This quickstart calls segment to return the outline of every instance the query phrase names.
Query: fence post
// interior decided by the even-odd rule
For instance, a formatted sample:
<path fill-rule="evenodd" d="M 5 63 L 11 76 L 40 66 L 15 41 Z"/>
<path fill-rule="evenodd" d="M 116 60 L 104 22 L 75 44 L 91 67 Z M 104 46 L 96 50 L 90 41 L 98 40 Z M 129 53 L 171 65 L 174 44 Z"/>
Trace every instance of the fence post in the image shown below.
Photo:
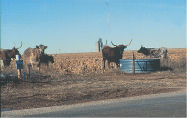
<path fill-rule="evenodd" d="M 132 73 L 135 73 L 135 62 L 134 59 L 135 61 L 134 53 L 132 50 Z"/>
<path fill-rule="evenodd" d="M 22 78 L 21 77 L 21 69 L 17 69 L 18 75 L 18 79 Z M 20 55 L 16 55 L 16 60 L 19 61 L 20 59 Z"/>

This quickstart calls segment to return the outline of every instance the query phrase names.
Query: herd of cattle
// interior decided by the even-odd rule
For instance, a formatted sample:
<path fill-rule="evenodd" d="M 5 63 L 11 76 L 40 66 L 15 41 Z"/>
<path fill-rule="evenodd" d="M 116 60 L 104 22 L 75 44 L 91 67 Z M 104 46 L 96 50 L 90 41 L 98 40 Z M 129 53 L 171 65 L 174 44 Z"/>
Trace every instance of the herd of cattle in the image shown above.
<path fill-rule="evenodd" d="M 28 66 L 32 66 L 32 68 L 35 64 L 38 67 L 40 67 L 40 64 L 43 63 L 46 65 L 48 65 L 49 62 L 54 63 L 54 61 L 53 57 L 48 55 L 44 53 L 45 49 L 49 46 L 45 46 L 41 44 L 38 46 L 35 47 L 37 48 L 30 48 L 30 47 L 25 50 L 24 53 L 23 58 L 25 62 Z M 16 57 L 16 55 L 20 55 L 21 56 L 18 50 L 18 49 L 22 47 L 22 43 L 21 42 L 21 46 L 17 48 L 15 48 L 15 46 L 11 49 L 1 49 L 0 51 L 1 67 L 5 66 L 9 66 L 12 59 Z"/>
<path fill-rule="evenodd" d="M 45 46 L 41 44 L 38 46 L 35 47 L 37 48 L 27 48 L 24 52 L 23 58 L 26 64 L 33 67 L 35 65 L 39 68 L 41 63 L 48 65 L 49 62 L 54 63 L 54 61 L 53 57 L 48 55 L 44 53 L 45 49 L 49 46 Z M 107 59 L 109 68 L 110 68 L 110 62 L 115 62 L 118 68 L 119 66 L 119 60 L 122 59 L 124 49 L 131 44 L 132 41 L 132 39 L 128 45 L 115 45 L 111 42 L 112 45 L 116 47 L 104 46 L 102 50 L 103 62 L 103 69 L 105 69 L 105 62 Z M 0 52 L 1 67 L 4 66 L 9 66 L 11 61 L 11 58 L 15 58 L 16 55 L 20 55 L 18 49 L 22 47 L 22 43 L 21 42 L 21 46 L 17 48 L 15 48 L 15 46 L 11 49 L 1 49 Z M 160 57 L 164 59 L 167 59 L 167 49 L 163 47 L 157 49 L 153 48 L 146 48 L 142 46 L 141 47 L 138 51 L 138 53 L 142 53 L 146 56 L 150 58 L 158 58 Z"/>

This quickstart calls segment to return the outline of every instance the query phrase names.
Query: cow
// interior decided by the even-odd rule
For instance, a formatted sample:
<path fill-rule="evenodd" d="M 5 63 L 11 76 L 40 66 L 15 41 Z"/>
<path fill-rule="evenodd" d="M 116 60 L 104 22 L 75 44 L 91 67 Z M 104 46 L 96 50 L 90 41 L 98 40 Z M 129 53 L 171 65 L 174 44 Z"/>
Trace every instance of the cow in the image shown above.
<path fill-rule="evenodd" d="M 111 40 L 111 44 L 116 47 L 104 46 L 102 50 L 103 62 L 103 69 L 105 69 L 105 63 L 106 59 L 108 62 L 108 66 L 110 69 L 110 62 L 115 62 L 118 68 L 119 66 L 119 59 L 122 59 L 124 49 L 131 44 L 132 41 L 132 39 L 128 45 L 114 45 Z"/>
<path fill-rule="evenodd" d="M 21 41 L 21 46 L 17 48 L 15 48 L 15 46 L 11 49 L 0 49 L 0 53 L 1 67 L 5 66 L 9 66 L 11 61 L 11 58 L 17 58 L 14 56 L 19 55 L 20 55 L 19 51 L 17 50 L 20 49 L 22 47 L 22 43 Z"/>
<path fill-rule="evenodd" d="M 141 47 L 137 52 L 139 53 L 143 53 L 145 56 L 149 56 L 149 58 L 157 58 L 161 57 L 163 59 L 167 59 L 167 48 L 163 47 L 157 49 L 155 48 L 146 48 L 142 46 Z"/>
<path fill-rule="evenodd" d="M 44 54 L 41 58 L 41 63 L 42 63 L 48 66 L 49 63 L 54 63 L 54 59 L 52 55 L 50 56 L 46 54 Z"/>
<path fill-rule="evenodd" d="M 33 68 L 35 64 L 38 68 L 39 69 L 41 63 L 42 57 L 44 54 L 44 50 L 49 46 L 45 46 L 41 44 L 38 46 L 36 44 L 36 48 L 30 48 L 30 47 L 25 50 L 24 53 L 24 58 L 25 62 L 28 66 L 32 66 L 32 68 Z"/>

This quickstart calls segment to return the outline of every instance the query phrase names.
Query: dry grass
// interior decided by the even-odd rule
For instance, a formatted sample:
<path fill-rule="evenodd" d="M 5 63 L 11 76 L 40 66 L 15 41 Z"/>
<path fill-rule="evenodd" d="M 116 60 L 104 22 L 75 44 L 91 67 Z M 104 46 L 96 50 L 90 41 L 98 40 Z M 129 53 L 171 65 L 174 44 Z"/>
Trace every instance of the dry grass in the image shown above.
<path fill-rule="evenodd" d="M 2 108 L 20 109 L 27 108 L 39 107 L 52 106 L 66 104 L 71 104 L 82 101 L 87 99 L 90 100 L 108 99 L 120 97 L 124 97 L 135 96 L 153 93 L 174 91 L 177 90 L 184 89 L 186 85 L 185 78 L 185 74 L 181 73 L 181 74 L 178 73 L 176 74 L 169 71 L 150 73 L 152 74 L 130 74 L 132 73 L 127 74 L 120 72 L 116 71 L 114 72 L 108 72 L 100 74 L 90 76 L 68 75 L 64 75 L 60 78 L 53 80 L 47 81 L 45 80 L 49 78 L 41 77 L 39 78 L 44 80 L 43 81 L 37 82 L 28 82 L 20 81 L 15 84 L 10 81 L 3 86 L 1 86 L 1 102 Z"/>

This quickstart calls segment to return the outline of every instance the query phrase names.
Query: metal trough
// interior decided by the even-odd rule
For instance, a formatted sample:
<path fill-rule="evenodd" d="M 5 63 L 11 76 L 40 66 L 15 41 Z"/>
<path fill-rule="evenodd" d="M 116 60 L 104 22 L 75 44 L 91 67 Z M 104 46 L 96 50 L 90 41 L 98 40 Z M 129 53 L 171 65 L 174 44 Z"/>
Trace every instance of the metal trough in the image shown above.
<path fill-rule="evenodd" d="M 135 65 L 134 63 L 135 69 L 135 73 L 148 73 L 156 71 L 160 68 L 160 59 L 135 59 L 134 61 Z M 132 67 L 132 59 L 120 59 L 120 70 L 124 71 L 125 72 L 130 73 L 134 72 L 132 70 L 133 65 Z"/>

